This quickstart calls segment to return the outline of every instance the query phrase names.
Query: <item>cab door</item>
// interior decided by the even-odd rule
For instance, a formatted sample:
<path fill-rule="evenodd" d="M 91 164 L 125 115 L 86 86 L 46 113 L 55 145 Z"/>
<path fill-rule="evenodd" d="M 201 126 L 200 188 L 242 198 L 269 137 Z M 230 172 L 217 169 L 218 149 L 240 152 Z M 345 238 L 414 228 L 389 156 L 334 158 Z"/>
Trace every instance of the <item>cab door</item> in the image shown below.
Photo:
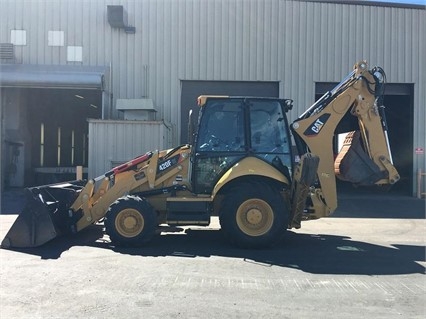
<path fill-rule="evenodd" d="M 199 130 L 195 140 L 195 153 L 193 157 L 194 162 L 192 174 L 193 190 L 196 193 L 201 193 L 210 194 L 220 177 L 246 154 L 247 148 L 245 129 L 245 119 L 243 103 L 243 99 L 213 98 L 207 101 L 200 111 L 199 126 Z"/>

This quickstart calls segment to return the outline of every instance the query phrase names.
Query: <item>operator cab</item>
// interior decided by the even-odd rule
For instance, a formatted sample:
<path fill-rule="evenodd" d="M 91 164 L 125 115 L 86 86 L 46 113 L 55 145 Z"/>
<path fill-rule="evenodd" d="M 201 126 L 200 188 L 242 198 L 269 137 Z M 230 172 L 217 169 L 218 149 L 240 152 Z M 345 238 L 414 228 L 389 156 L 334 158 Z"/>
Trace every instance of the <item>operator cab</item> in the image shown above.
<path fill-rule="evenodd" d="M 259 158 L 275 167 L 287 176 L 292 167 L 291 144 L 288 122 L 285 113 L 291 109 L 291 100 L 267 98 L 257 98 L 213 96 L 200 96 L 199 101 L 200 109 L 198 121 L 198 129 L 195 139 L 193 154 L 194 168 L 192 173 L 193 189 L 194 193 L 210 193 L 219 179 L 229 169 L 244 158 L 250 156 Z"/>

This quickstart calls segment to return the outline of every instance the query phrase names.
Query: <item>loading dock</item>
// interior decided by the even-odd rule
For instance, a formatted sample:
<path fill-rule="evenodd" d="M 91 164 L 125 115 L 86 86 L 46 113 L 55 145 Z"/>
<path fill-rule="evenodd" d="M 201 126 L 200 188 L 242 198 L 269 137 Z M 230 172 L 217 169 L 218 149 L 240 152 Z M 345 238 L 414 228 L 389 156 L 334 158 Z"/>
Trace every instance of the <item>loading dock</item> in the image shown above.
<path fill-rule="evenodd" d="M 106 68 L 101 68 L 74 66 L 59 66 L 21 65 L 11 64 L 2 66 L 0 82 L 1 96 L 1 110 L 3 122 L 1 133 L 2 137 L 2 178 L 5 187 L 19 187 L 50 183 L 73 179 L 75 175 L 75 166 L 80 165 L 86 167 L 88 162 L 88 118 L 101 118 L 108 110 L 108 99 L 105 87 L 105 80 Z"/>

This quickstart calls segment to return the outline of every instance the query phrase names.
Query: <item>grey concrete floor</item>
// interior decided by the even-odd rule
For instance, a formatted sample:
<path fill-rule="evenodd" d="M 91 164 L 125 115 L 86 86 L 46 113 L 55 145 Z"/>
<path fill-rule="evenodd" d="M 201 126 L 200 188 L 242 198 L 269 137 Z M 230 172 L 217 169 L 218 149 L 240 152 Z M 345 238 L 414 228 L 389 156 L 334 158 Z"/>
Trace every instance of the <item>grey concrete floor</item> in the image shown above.
<path fill-rule="evenodd" d="M 375 197 L 371 203 L 371 196 L 357 195 L 340 197 L 340 208 L 333 217 L 303 223 L 301 229 L 289 231 L 276 246 L 265 250 L 243 250 L 229 246 L 219 229 L 217 218 L 206 228 L 164 229 L 148 246 L 140 248 L 115 248 L 102 232 L 102 225 L 95 225 L 72 237 L 61 237 L 39 248 L 28 250 L 0 250 L 0 318 L 426 318 L 426 282 L 425 271 L 426 221 L 424 217 L 424 201 L 406 197 Z M 0 238 L 4 237 L 17 215 L 0 215 Z"/>

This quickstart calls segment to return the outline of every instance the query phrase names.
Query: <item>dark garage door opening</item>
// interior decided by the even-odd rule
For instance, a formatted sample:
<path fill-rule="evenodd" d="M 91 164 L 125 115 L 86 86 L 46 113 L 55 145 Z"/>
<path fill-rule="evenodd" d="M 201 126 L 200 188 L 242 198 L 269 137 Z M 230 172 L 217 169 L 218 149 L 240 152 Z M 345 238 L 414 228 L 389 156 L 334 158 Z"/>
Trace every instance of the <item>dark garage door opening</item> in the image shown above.
<path fill-rule="evenodd" d="M 49 89 L 30 89 L 28 93 L 31 97 L 27 105 L 29 117 L 28 126 L 32 138 L 31 149 L 31 166 L 35 172 L 35 184 L 42 184 L 67 180 L 71 178 L 75 179 L 75 174 L 68 174 L 66 169 L 56 169 L 60 168 L 73 168 L 77 166 L 87 166 L 88 160 L 88 118 L 101 118 L 102 106 L 102 92 L 95 90 Z"/>
<path fill-rule="evenodd" d="M 6 110 L 5 116 L 11 119 L 17 129 L 10 128 L 5 130 L 5 148 L 4 165 L 6 169 L 3 176 L 5 188 L 39 185 L 52 183 L 75 179 L 75 166 L 87 166 L 88 158 L 88 118 L 102 118 L 102 90 L 27 88 L 4 88 L 4 95 L 12 97 L 20 96 L 18 100 L 14 102 L 17 107 Z"/>
<path fill-rule="evenodd" d="M 0 95 L 2 106 L 1 112 L 5 122 L 1 132 L 4 154 L 1 159 L 2 172 L 1 176 L 5 187 L 19 187 L 63 181 L 71 178 L 75 179 L 75 166 L 87 166 L 87 148 L 88 118 L 101 118 L 109 103 L 107 92 L 109 80 L 107 67 L 98 66 L 60 65 L 3 64 L 1 72 L 0 83 Z M 67 174 L 73 170 L 74 174 Z"/>

